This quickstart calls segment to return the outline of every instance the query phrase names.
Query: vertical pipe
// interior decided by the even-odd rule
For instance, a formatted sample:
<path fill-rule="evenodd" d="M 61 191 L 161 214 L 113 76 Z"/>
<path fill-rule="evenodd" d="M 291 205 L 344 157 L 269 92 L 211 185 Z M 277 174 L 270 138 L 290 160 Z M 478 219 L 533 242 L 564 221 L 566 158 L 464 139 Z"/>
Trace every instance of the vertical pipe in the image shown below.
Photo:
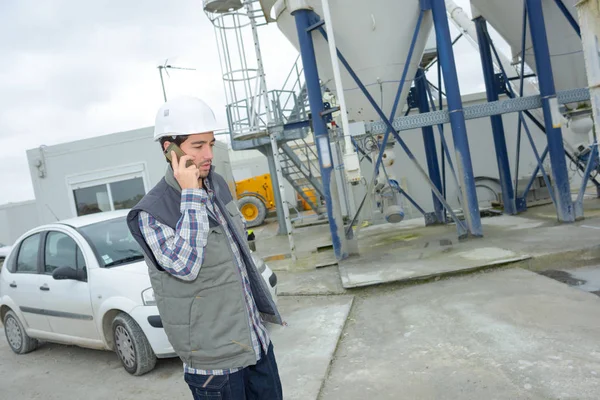
<path fill-rule="evenodd" d="M 511 215 L 516 214 L 516 206 L 513 188 L 503 123 L 501 115 L 490 116 L 500 182 L 505 213 Z M 482 17 L 478 17 L 474 21 L 476 27 L 481 60 L 488 102 L 499 101 L 498 91 L 495 82 L 495 74 L 493 60 L 487 33 L 487 21 Z"/>
<path fill-rule="evenodd" d="M 530 30 L 538 76 L 541 97 L 543 106 L 544 118 L 546 129 L 556 201 L 557 217 L 560 222 L 573 222 L 575 217 L 566 162 L 562 134 L 559 123 L 554 124 L 553 112 L 558 114 L 558 107 L 554 83 L 542 4 L 542 0 L 526 0 Z"/>
<path fill-rule="evenodd" d="M 271 148 L 271 153 L 274 169 L 276 171 L 271 171 L 271 178 L 274 192 L 279 192 L 279 202 L 277 205 L 277 210 L 278 220 L 280 213 L 283 217 L 285 226 L 284 234 L 287 234 L 291 256 L 291 260 L 296 261 L 295 241 L 288 208 L 283 201 L 285 198 L 285 189 L 283 183 L 284 180 L 281 167 L 279 150 L 275 133 L 269 128 L 273 121 L 272 119 L 271 106 L 268 95 L 265 75 L 255 18 L 249 17 L 254 41 L 259 83 L 260 91 L 257 95 L 263 98 L 267 122 L 266 129 L 269 136 Z M 246 3 L 246 9 L 250 17 L 252 7 L 252 3 Z M 260 108 L 256 110 L 260 114 Z"/>
<path fill-rule="evenodd" d="M 434 184 L 440 192 L 443 190 L 441 179 L 436 145 L 432 126 L 422 127 L 422 132 L 428 168 L 429 176 Z M 424 70 L 422 68 L 418 68 L 415 80 L 415 86 L 417 95 L 418 105 L 420 113 L 428 113 L 430 110 L 428 99 L 427 86 L 427 82 Z M 433 202 L 435 215 L 438 223 L 444 222 L 443 213 L 443 205 L 432 191 Z"/>
<path fill-rule="evenodd" d="M 165 88 L 163 77 L 163 75 L 162 71 L 164 67 L 162 66 L 160 66 L 158 67 L 161 81 L 161 85 L 164 99 L 165 102 L 167 102 L 167 98 Z"/>
<path fill-rule="evenodd" d="M 279 181 L 275 161 L 272 150 L 270 146 L 264 146 L 262 152 L 266 155 L 268 162 L 275 202 L 277 218 L 279 227 L 278 231 L 278 235 L 287 235 L 287 230 L 285 218 L 283 211 L 284 204 L 282 199 L 281 192 L 278 190 L 280 182 Z"/>
<path fill-rule="evenodd" d="M 592 108 L 592 115 L 595 123 L 594 127 L 596 135 L 600 135 L 600 5 L 597 1 L 581 0 L 577 5 L 582 37 L 582 42 L 586 68 Z"/>
<path fill-rule="evenodd" d="M 337 194 L 331 147 L 327 127 L 321 115 L 324 108 L 312 35 L 307 29 L 310 25 L 310 18 L 312 11 L 308 9 L 298 9 L 291 12 L 295 19 L 301 54 L 310 109 L 313 117 L 313 129 L 317 148 L 327 212 L 329 219 L 329 224 L 333 247 L 337 260 L 348 258 L 348 251 L 339 201 Z"/>
<path fill-rule="evenodd" d="M 473 170 L 460 91 L 458 80 L 449 27 L 444 0 L 432 0 L 431 5 L 440 59 L 445 85 L 445 90 L 450 118 L 460 181 L 464 200 L 463 209 L 469 233 L 474 236 L 483 236 Z"/>

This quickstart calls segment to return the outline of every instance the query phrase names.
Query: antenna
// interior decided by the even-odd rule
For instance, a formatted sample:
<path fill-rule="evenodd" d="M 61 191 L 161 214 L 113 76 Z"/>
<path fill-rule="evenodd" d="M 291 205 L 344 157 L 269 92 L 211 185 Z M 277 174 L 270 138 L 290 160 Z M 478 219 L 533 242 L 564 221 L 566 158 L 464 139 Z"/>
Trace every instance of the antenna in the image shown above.
<path fill-rule="evenodd" d="M 166 92 L 163 76 L 163 69 L 169 78 L 170 76 L 168 70 L 171 69 L 182 70 L 193 71 L 197 70 L 194 68 L 180 67 L 171 65 L 168 63 L 169 59 L 166 59 L 164 64 L 157 67 L 158 68 L 161 81 L 161 85 L 163 93 L 163 97 L 165 102 L 167 101 L 167 97 Z"/>
<path fill-rule="evenodd" d="M 57 222 L 58 220 L 59 222 L 59 219 L 47 203 L 45 204 L 48 209 L 52 215 L 53 215 Z"/>

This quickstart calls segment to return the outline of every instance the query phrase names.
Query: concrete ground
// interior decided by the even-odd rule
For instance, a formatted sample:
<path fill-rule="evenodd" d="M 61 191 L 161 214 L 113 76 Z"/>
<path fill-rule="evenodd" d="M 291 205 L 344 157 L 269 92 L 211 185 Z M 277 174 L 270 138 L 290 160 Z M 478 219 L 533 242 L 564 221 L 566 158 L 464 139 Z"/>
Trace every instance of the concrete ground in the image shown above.
<path fill-rule="evenodd" d="M 552 210 L 542 206 L 519 216 L 504 216 L 484 219 L 484 238 L 458 242 L 454 226 L 424 227 L 421 221 L 406 221 L 401 224 L 365 227 L 359 231 L 361 258 L 336 265 L 327 225 L 306 226 L 295 231 L 299 261 L 286 258 L 287 238 L 275 235 L 276 227 L 273 223 L 255 229 L 258 251 L 279 276 L 279 303 L 288 327 L 274 327 L 272 331 L 286 399 L 519 399 L 600 399 L 600 297 L 593 294 L 600 289 L 600 201 L 587 202 L 587 219 L 570 225 L 557 225 Z M 181 364 L 177 359 L 159 361 L 156 369 L 143 377 L 128 376 L 113 353 L 47 344 L 32 354 L 17 357 L 9 349 L 5 339 L 0 339 L 0 399 L 22 400 L 37 399 L 191 399 L 182 377 Z"/>
<path fill-rule="evenodd" d="M 357 298 L 320 399 L 459 399 L 464 400 L 499 399 L 598 399 L 600 395 L 600 298 L 531 272 L 518 268 L 466 276 L 407 288 L 381 289 Z"/>
<path fill-rule="evenodd" d="M 53 399 L 60 400 L 100 400 L 111 399 L 118 400 L 191 399 L 191 394 L 183 378 L 182 365 L 180 359 L 169 359 L 159 360 L 155 369 L 142 377 L 133 377 L 127 373 L 114 353 L 46 343 L 35 351 L 26 355 L 16 355 L 9 348 L 4 335 L 0 339 L 0 400 L 13 400 Z M 284 327 L 269 325 L 286 399 L 316 399 L 326 375 L 353 300 L 352 295 L 331 297 L 285 297 L 279 299 L 279 305 L 288 325 Z"/>

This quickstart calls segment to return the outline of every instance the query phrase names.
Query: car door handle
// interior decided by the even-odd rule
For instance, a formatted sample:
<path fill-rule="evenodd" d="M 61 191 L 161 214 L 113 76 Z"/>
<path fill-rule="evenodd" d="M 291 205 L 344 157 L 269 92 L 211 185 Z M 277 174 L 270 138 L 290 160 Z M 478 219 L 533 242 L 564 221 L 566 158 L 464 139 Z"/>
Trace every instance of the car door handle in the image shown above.
<path fill-rule="evenodd" d="M 17 288 L 17 284 L 15 282 L 11 282 L 9 286 L 12 288 Z"/>
<path fill-rule="evenodd" d="M 45 291 L 49 291 L 50 289 L 48 286 L 44 285 L 45 286 L 40 286 L 40 290 Z"/>

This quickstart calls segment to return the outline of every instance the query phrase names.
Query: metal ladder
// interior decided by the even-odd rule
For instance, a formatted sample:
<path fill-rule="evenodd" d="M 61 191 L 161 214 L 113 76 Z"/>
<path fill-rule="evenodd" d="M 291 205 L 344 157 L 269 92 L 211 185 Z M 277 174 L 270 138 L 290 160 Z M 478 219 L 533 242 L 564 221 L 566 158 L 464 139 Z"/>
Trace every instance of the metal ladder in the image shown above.
<path fill-rule="evenodd" d="M 248 16 L 251 19 L 255 21 L 257 27 L 267 25 L 267 20 L 265 16 L 259 0 L 246 0 L 245 3 L 249 5 L 249 9 Z"/>
<path fill-rule="evenodd" d="M 282 174 L 302 199 L 319 215 L 323 213 L 324 209 L 321 204 L 321 200 L 324 196 L 321 182 L 317 156 L 313 143 L 309 143 L 305 139 L 295 140 L 283 140 L 278 143 Z M 308 94 L 304 82 L 304 77 L 300 56 L 298 56 L 287 77 L 281 89 L 268 92 L 275 123 L 278 125 L 307 120 L 309 113 Z M 268 24 L 266 18 L 258 0 L 246 0 L 248 16 L 259 26 Z M 315 196 L 310 196 L 311 192 Z"/>

